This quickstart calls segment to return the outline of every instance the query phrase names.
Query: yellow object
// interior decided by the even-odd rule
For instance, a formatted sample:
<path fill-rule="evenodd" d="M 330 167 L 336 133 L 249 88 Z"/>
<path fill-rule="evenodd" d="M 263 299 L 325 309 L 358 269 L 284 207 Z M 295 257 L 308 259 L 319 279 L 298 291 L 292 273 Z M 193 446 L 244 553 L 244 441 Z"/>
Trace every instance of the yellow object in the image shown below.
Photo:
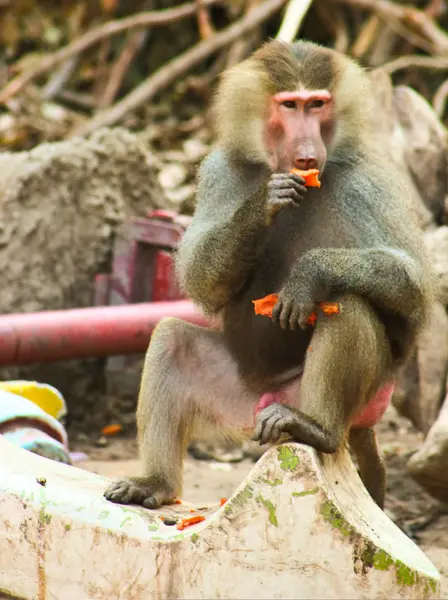
<path fill-rule="evenodd" d="M 67 412 L 65 400 L 61 393 L 55 388 L 48 384 L 43 384 L 33 381 L 18 380 L 10 381 L 0 382 L 0 389 L 5 390 L 28 399 L 34 403 L 51 416 L 57 419 L 60 419 L 65 416 Z"/>

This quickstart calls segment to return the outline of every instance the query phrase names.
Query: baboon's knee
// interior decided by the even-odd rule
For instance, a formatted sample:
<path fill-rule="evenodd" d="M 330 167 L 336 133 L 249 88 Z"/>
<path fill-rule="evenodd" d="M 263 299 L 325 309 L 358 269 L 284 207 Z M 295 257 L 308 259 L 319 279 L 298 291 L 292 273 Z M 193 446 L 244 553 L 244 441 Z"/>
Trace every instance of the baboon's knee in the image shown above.
<path fill-rule="evenodd" d="M 188 324 L 181 320 L 176 318 L 166 317 L 161 320 L 155 328 L 147 351 L 146 362 L 162 360 L 168 364 L 174 365 L 181 364 L 183 360 L 188 357 L 189 347 L 191 350 L 191 334 L 188 330 Z"/>

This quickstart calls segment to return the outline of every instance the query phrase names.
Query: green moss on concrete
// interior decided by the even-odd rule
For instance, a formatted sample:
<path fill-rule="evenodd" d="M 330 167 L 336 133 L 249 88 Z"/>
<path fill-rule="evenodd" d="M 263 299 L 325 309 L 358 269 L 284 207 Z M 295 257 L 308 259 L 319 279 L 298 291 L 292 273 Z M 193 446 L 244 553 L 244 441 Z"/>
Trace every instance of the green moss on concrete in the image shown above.
<path fill-rule="evenodd" d="M 373 566 L 375 556 L 377 549 L 375 545 L 371 541 L 365 540 L 362 546 L 362 549 L 355 558 L 359 558 L 364 566 L 364 569 L 369 568 Z"/>
<path fill-rule="evenodd" d="M 44 507 L 42 507 L 39 511 L 39 522 L 42 524 L 47 525 L 51 523 L 52 516 L 51 514 L 46 512 Z"/>
<path fill-rule="evenodd" d="M 427 578 L 425 585 L 427 595 L 434 594 L 438 591 L 439 583 L 435 580 L 431 578 Z"/>
<path fill-rule="evenodd" d="M 6 588 L 0 588 L 0 598 L 10 599 L 11 600 L 28 600 L 28 599 L 22 596 L 18 597 L 17 595 L 11 596 L 12 592 L 10 589 Z"/>
<path fill-rule="evenodd" d="M 127 523 L 132 520 L 132 517 L 129 515 L 122 520 L 119 526 L 121 528 Z"/>
<path fill-rule="evenodd" d="M 332 502 L 326 500 L 321 506 L 320 511 L 324 519 L 334 528 L 339 530 L 344 537 L 349 537 L 353 530 L 352 526 L 345 520 L 341 514 L 336 508 Z"/>
<path fill-rule="evenodd" d="M 254 493 L 253 486 L 247 485 L 233 498 L 227 502 L 224 506 L 224 512 L 229 515 L 233 510 L 235 506 L 242 507 L 253 497 Z"/>
<path fill-rule="evenodd" d="M 34 502 L 34 492 L 21 491 L 19 498 L 24 502 Z"/>
<path fill-rule="evenodd" d="M 257 499 L 268 511 L 268 515 L 269 515 L 268 519 L 270 523 L 277 527 L 278 525 L 278 520 L 276 516 L 276 507 L 271 501 L 267 500 L 260 494 L 257 498 Z"/>
<path fill-rule="evenodd" d="M 381 549 L 378 549 L 373 558 L 373 566 L 375 569 L 384 571 L 389 569 L 394 562 L 392 558 L 388 553 Z"/>
<path fill-rule="evenodd" d="M 307 490 L 300 492 L 292 492 L 292 497 L 303 497 L 316 494 L 318 493 L 319 489 L 320 488 L 316 487 L 309 490 Z"/>
<path fill-rule="evenodd" d="M 402 585 L 410 586 L 415 585 L 418 581 L 418 574 L 412 569 L 399 560 L 398 559 L 395 563 L 396 574 L 397 582 Z"/>
<path fill-rule="evenodd" d="M 275 478 L 274 480 L 270 480 L 266 478 L 258 478 L 256 481 L 260 483 L 264 483 L 272 487 L 275 487 L 281 485 L 283 482 L 283 480 L 279 478 Z"/>
<path fill-rule="evenodd" d="M 154 516 L 150 511 L 146 510 L 145 511 L 145 512 L 142 511 L 138 513 L 138 515 L 139 519 L 143 520 L 145 523 L 148 529 L 148 531 L 157 531 L 159 528 L 160 523 L 160 519 L 159 518 Z"/>
<path fill-rule="evenodd" d="M 395 561 L 385 550 L 378 549 L 373 558 L 373 567 L 378 570 L 387 571 L 393 564 L 395 567 L 397 582 L 402 585 L 414 585 L 417 581 L 418 578 L 417 573 L 400 561 L 399 560 Z"/>
<path fill-rule="evenodd" d="M 40 496 L 41 507 L 39 511 L 39 522 L 44 525 L 49 525 L 52 519 L 52 515 L 45 509 L 50 506 L 55 506 L 58 504 L 47 497 L 46 491 L 42 488 Z"/>
<path fill-rule="evenodd" d="M 72 527 L 70 523 L 66 523 L 68 524 L 65 524 L 65 529 L 66 531 L 70 531 Z"/>
<path fill-rule="evenodd" d="M 385 551 L 381 549 L 377 549 L 373 558 L 373 567 L 378 570 L 387 571 L 393 566 L 395 568 L 396 580 L 399 585 L 406 586 L 413 586 L 419 583 L 420 578 L 418 572 L 408 566 L 399 560 L 395 560 Z M 427 595 L 436 593 L 438 586 L 438 582 L 430 577 L 425 577 L 425 591 Z"/>
<path fill-rule="evenodd" d="M 294 471 L 297 467 L 299 463 L 299 458 L 291 449 L 286 446 L 279 446 L 277 449 L 278 455 L 278 459 L 280 462 L 280 466 L 282 470 L 287 471 Z"/>
<path fill-rule="evenodd" d="M 146 524 L 148 531 L 153 532 L 159 530 L 159 524 L 156 516 L 155 516 L 149 511 L 139 508 L 131 506 L 120 506 L 121 512 L 123 513 L 124 517 L 119 526 L 121 528 L 125 525 L 130 521 L 142 521 Z M 106 508 L 101 514 L 109 514 L 109 512 Z"/>
<path fill-rule="evenodd" d="M 366 567 L 372 567 L 381 571 L 388 571 L 393 565 L 395 569 L 396 580 L 399 585 L 408 586 L 412 586 L 418 583 L 419 579 L 418 573 L 413 569 L 409 567 L 399 560 L 395 560 L 385 551 L 381 549 L 376 549 L 373 544 L 367 543 L 360 554 L 355 554 L 355 559 L 360 559 Z M 321 513 L 325 520 L 347 537 L 354 533 L 354 529 L 342 516 L 331 501 L 327 501 L 321 505 Z"/>

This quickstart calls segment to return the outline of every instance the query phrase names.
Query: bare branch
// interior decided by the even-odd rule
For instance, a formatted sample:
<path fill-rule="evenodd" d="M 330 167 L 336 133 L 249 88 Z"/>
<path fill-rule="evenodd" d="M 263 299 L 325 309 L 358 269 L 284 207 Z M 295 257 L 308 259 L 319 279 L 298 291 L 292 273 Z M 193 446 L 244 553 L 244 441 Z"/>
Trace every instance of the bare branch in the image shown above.
<path fill-rule="evenodd" d="M 197 8 L 197 19 L 198 27 L 201 39 L 207 39 L 214 35 L 215 30 L 211 21 L 210 15 L 207 7 L 204 5 L 203 0 L 196 0 Z"/>
<path fill-rule="evenodd" d="M 444 70 L 448 68 L 448 56 L 431 56 L 433 57 L 414 55 L 407 56 L 403 56 L 377 67 L 378 70 L 382 70 L 390 74 L 399 70 L 410 68 L 422 68 L 438 70 Z"/>
<path fill-rule="evenodd" d="M 65 47 L 43 58 L 38 65 L 26 71 L 10 81 L 0 93 L 0 103 L 4 103 L 17 93 L 29 82 L 52 69 L 61 62 L 84 51 L 104 39 L 130 29 L 134 28 L 159 27 L 195 14 L 197 10 L 197 3 L 195 1 L 170 9 L 140 13 L 121 19 L 108 22 L 88 31 Z M 220 0 L 201 0 L 204 5 L 218 4 Z"/>
<path fill-rule="evenodd" d="M 408 28 L 421 36 L 431 44 L 433 53 L 441 55 L 448 55 L 448 36 L 444 30 L 437 25 L 431 17 L 423 11 L 412 6 L 401 4 L 387 0 L 330 0 L 333 2 L 348 5 L 356 8 L 373 12 L 391 25 L 390 20 L 399 21 Z"/>
<path fill-rule="evenodd" d="M 447 106 L 448 92 L 448 80 L 446 80 L 437 90 L 434 96 L 433 100 L 433 104 L 434 110 L 439 118 L 442 119 L 444 115 Z"/>
<path fill-rule="evenodd" d="M 243 39 L 237 39 L 228 50 L 226 64 L 225 68 L 230 68 L 235 65 L 251 53 L 250 52 L 255 46 L 259 44 L 261 36 L 261 32 L 256 30 Z M 261 0 L 247 0 L 244 10 L 244 14 L 248 14 L 252 10 L 261 3 Z"/>
<path fill-rule="evenodd" d="M 78 65 L 79 60 L 79 56 L 73 56 L 68 59 L 55 71 L 42 91 L 42 96 L 45 100 L 49 100 L 57 96 L 70 78 L 72 76 Z"/>
<path fill-rule="evenodd" d="M 149 100 L 194 66 L 224 47 L 230 44 L 239 37 L 246 34 L 267 19 L 284 5 L 286 0 L 267 0 L 262 4 L 255 8 L 242 18 L 225 29 L 219 32 L 211 38 L 201 41 L 182 55 L 172 60 L 160 68 L 120 101 L 110 108 L 100 112 L 90 120 L 70 132 L 69 137 L 80 135 L 87 135 L 99 127 L 112 125 L 116 123 L 132 110 L 134 110 Z"/>
<path fill-rule="evenodd" d="M 112 66 L 110 70 L 110 74 L 101 99 L 98 104 L 99 108 L 105 108 L 113 104 L 115 98 L 119 91 L 125 76 L 130 66 L 136 55 L 144 44 L 149 31 L 137 31 L 129 32 L 127 41 L 121 53 L 116 61 Z"/>
<path fill-rule="evenodd" d="M 397 28 L 393 28 L 381 21 L 383 25 L 379 33 L 377 38 L 374 42 L 367 59 L 367 64 L 372 67 L 375 67 L 389 61 L 394 49 L 400 42 L 400 33 Z M 393 23 L 396 25 L 397 21 Z"/>
<path fill-rule="evenodd" d="M 377 15 L 371 15 L 362 26 L 357 38 L 353 43 L 351 51 L 352 56 L 358 59 L 362 58 L 370 49 L 382 28 L 384 28 L 384 24 Z"/>
<path fill-rule="evenodd" d="M 327 29 L 329 33 L 335 37 L 334 49 L 342 53 L 347 53 L 350 43 L 350 37 L 346 21 L 343 15 L 343 9 L 335 5 L 320 2 L 316 2 L 315 6 L 318 14 L 323 24 Z"/>
<path fill-rule="evenodd" d="M 281 26 L 276 38 L 285 42 L 290 43 L 294 41 L 300 28 L 301 24 L 311 5 L 312 0 L 289 0 Z"/>

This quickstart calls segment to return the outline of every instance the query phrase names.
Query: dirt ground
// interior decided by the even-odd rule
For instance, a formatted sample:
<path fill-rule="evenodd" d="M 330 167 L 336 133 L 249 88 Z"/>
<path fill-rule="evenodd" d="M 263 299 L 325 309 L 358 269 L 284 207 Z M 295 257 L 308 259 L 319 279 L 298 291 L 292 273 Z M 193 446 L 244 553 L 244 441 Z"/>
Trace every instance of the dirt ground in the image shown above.
<path fill-rule="evenodd" d="M 377 430 L 381 447 L 387 465 L 388 478 L 386 510 L 394 522 L 421 547 L 440 571 L 442 578 L 442 599 L 448 600 L 448 506 L 442 506 L 425 493 L 406 473 L 405 465 L 408 458 L 419 447 L 422 437 L 407 420 L 402 418 L 391 407 Z M 188 456 L 185 467 L 184 499 L 193 502 L 216 502 L 222 497 L 229 497 L 253 466 L 253 460 L 249 458 L 237 463 L 222 463 L 214 461 L 199 461 Z M 83 452 L 88 458 L 78 462 L 77 466 L 111 478 L 136 474 L 140 471 L 136 445 L 134 440 L 122 437 L 110 438 L 106 446 L 98 447 L 93 440 L 84 439 L 72 442 L 72 451 Z"/>

